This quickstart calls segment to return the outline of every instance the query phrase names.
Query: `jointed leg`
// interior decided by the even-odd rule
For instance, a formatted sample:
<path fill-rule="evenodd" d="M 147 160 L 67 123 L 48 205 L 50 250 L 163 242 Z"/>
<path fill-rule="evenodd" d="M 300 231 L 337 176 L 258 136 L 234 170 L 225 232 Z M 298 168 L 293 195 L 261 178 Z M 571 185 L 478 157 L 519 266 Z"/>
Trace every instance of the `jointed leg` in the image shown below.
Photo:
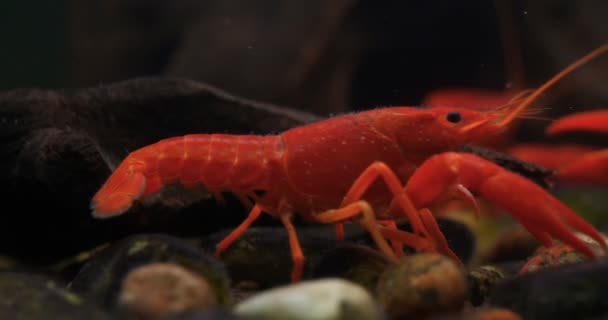
<path fill-rule="evenodd" d="M 425 239 L 419 236 L 408 233 L 394 228 L 381 226 L 376 218 L 372 208 L 367 202 L 360 200 L 338 209 L 329 210 L 314 216 L 318 223 L 337 223 L 360 216 L 362 216 L 360 223 L 369 233 L 381 252 L 393 261 L 397 261 L 397 256 L 391 248 L 385 238 L 386 237 L 401 243 L 404 243 L 418 249 L 427 248 L 432 248 L 431 244 Z"/>
<path fill-rule="evenodd" d="M 437 252 L 436 248 L 432 242 L 428 239 L 419 236 L 412 233 L 401 230 L 396 228 L 381 226 L 380 224 L 379 228 L 379 232 L 383 237 L 402 244 L 405 244 L 420 251 L 421 250 L 425 252 Z"/>
<path fill-rule="evenodd" d="M 428 233 L 418 215 L 418 211 L 413 204 L 411 200 L 406 194 L 401 182 L 394 172 L 385 164 L 381 162 L 374 162 L 357 178 L 344 198 L 341 206 L 349 204 L 361 199 L 364 194 L 369 188 L 376 178 L 381 177 L 386 184 L 393 195 L 394 199 L 411 223 L 414 233 L 421 235 L 428 236 Z"/>
<path fill-rule="evenodd" d="M 293 225 L 291 221 L 291 214 L 282 214 L 280 218 L 288 233 L 292 257 L 294 264 L 291 277 L 293 282 L 297 282 L 301 278 L 303 269 L 304 257 Z M 252 209 L 246 219 L 217 245 L 215 255 L 218 256 L 224 251 L 246 231 L 251 225 L 262 213 L 262 208 L 256 204 Z"/>
<path fill-rule="evenodd" d="M 384 253 L 388 257 L 393 260 L 397 259 L 394 252 L 391 249 L 386 240 L 379 231 L 378 227 L 378 223 L 372 208 L 367 202 L 360 200 L 340 208 L 326 211 L 315 216 L 315 219 L 320 223 L 332 223 L 341 222 L 362 215 L 360 223 L 370 234 L 372 238 L 377 245 L 380 251 Z"/>
<path fill-rule="evenodd" d="M 293 266 L 291 277 L 292 282 L 297 282 L 300 280 L 303 273 L 304 261 L 304 256 L 300 245 L 297 236 L 295 228 L 292 222 L 291 223 L 292 215 L 290 214 L 282 214 L 280 218 L 288 234 L 291 253 L 292 254 Z"/>
<path fill-rule="evenodd" d="M 420 215 L 422 220 L 434 241 L 433 242 L 437 248 L 439 252 L 444 254 L 448 256 L 461 264 L 463 263 L 458 256 L 453 252 L 449 246 L 445 237 L 439 227 L 437 223 L 435 218 L 429 209 L 425 208 L 420 210 Z"/>
<path fill-rule="evenodd" d="M 249 214 L 247 218 L 235 229 L 228 235 L 218 244 L 216 248 L 215 255 L 218 256 L 224 251 L 236 240 L 241 236 L 260 215 L 262 211 L 262 208 L 256 204 L 252 209 Z"/>
<path fill-rule="evenodd" d="M 403 242 L 394 238 L 389 238 L 393 250 L 397 256 L 397 257 L 401 257 L 405 254 L 403 248 Z M 397 223 L 393 220 L 388 220 L 384 221 L 379 221 L 379 225 L 380 224 L 389 229 L 398 230 Z"/>

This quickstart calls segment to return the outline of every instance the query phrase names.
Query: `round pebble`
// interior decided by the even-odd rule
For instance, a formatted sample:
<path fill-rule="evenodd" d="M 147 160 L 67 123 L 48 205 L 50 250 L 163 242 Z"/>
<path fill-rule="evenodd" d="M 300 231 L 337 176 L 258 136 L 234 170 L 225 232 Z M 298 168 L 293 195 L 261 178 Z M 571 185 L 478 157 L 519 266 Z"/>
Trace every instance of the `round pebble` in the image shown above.
<path fill-rule="evenodd" d="M 216 305 L 216 299 L 206 280 L 202 277 L 176 264 L 168 263 L 152 263 L 134 269 L 124 278 L 119 298 L 119 304 L 126 309 L 129 314 L 135 315 L 140 319 L 154 319 L 165 315 L 192 309 L 205 309 Z"/>
<path fill-rule="evenodd" d="M 440 312 L 446 312 L 460 309 L 463 305 L 467 296 L 467 283 L 462 268 L 451 259 L 442 255 L 430 253 L 421 253 L 401 258 L 398 263 L 387 268 L 380 276 L 377 287 L 376 293 L 378 301 L 392 318 L 418 317 Z"/>
<path fill-rule="evenodd" d="M 258 294 L 237 304 L 234 309 L 235 313 L 248 319 L 281 320 L 340 320 L 344 319 L 355 320 L 371 320 L 382 319 L 380 311 L 369 292 L 359 285 L 346 280 L 335 278 L 327 278 L 323 279 L 307 281 L 287 286 L 275 288 Z"/>

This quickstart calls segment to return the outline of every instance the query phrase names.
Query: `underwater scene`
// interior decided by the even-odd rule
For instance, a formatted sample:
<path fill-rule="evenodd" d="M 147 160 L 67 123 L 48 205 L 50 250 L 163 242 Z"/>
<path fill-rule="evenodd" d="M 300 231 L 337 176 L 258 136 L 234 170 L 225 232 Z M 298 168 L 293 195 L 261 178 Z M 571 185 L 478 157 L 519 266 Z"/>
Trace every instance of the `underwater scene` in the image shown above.
<path fill-rule="evenodd" d="M 608 1 L 388 1 L 190 1 L 92 0 L 2 4 L 0 12 L 4 44 L 0 54 L 0 176 L 4 208 L 0 228 L 0 319 L 252 320 L 535 319 L 608 319 L 608 300 L 602 295 L 608 284 L 608 95 Z"/>

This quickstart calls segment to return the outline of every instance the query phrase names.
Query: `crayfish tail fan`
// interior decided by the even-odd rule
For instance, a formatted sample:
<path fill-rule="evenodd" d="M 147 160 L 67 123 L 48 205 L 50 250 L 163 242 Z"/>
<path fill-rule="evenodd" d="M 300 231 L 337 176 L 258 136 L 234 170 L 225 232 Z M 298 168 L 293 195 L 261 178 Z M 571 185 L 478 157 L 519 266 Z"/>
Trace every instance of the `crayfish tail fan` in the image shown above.
<path fill-rule="evenodd" d="M 93 198 L 91 203 L 92 215 L 97 218 L 107 218 L 119 215 L 128 210 L 132 205 L 134 200 L 141 196 L 146 188 L 146 178 L 143 173 L 135 171 L 124 171 L 119 168 Z"/>

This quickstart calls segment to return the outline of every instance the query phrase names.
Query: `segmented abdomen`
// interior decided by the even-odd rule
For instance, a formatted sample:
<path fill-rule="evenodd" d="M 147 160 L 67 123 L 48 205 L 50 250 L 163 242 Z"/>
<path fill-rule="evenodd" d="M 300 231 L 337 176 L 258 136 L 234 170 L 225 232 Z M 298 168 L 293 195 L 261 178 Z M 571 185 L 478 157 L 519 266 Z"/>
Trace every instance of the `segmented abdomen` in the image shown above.
<path fill-rule="evenodd" d="M 148 186 L 144 194 L 154 192 L 163 185 L 179 182 L 187 186 L 201 184 L 211 190 L 266 190 L 271 174 L 270 163 L 278 158 L 280 152 L 278 143 L 279 138 L 275 136 L 208 134 L 193 134 L 179 137 L 164 139 L 153 145 L 141 149 L 133 153 L 132 157 L 136 159 L 140 158 L 146 162 L 145 174 L 148 181 Z"/>

